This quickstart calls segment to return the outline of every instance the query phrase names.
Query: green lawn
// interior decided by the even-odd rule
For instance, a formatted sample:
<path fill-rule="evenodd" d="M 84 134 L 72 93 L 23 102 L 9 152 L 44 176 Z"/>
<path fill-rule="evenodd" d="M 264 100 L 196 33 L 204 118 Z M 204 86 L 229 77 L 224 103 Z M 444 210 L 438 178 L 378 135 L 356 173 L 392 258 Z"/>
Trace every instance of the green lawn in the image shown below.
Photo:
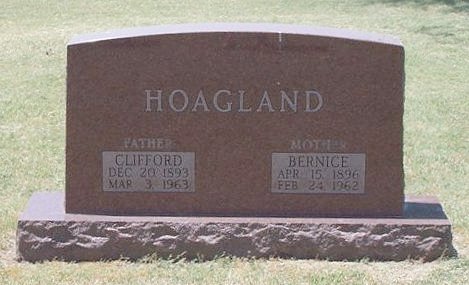
<path fill-rule="evenodd" d="M 468 177 L 469 137 L 469 2 L 453 0 L 269 1 L 92 1 L 0 0 L 0 197 L 0 284 L 224 284 L 329 284 L 333 283 L 356 284 L 469 284 L 469 181 Z M 77 263 L 49 262 L 41 264 L 16 263 L 15 258 L 15 232 L 18 215 L 34 191 L 64 189 L 65 88 L 66 44 L 72 35 L 125 27 L 188 22 L 275 22 L 337 27 L 392 34 L 400 37 L 406 49 L 405 149 L 406 193 L 435 195 L 440 198 L 454 226 L 455 245 L 460 254 L 459 258 L 428 263 L 412 262 L 334 262 L 318 261 L 221 259 L 209 262 L 173 262 L 161 260 L 131 263 L 125 261 L 101 263 Z"/>

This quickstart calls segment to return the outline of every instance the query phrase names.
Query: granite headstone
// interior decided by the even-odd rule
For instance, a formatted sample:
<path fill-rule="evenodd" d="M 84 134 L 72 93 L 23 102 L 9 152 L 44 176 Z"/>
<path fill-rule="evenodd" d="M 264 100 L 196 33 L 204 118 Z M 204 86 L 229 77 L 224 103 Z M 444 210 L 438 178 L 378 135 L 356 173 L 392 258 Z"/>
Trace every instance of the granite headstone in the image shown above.
<path fill-rule="evenodd" d="M 404 79 L 404 51 L 399 39 L 379 35 L 280 25 L 242 25 L 230 24 L 155 28 L 75 37 L 68 46 L 67 83 L 66 189 L 66 211 L 72 213 L 116 214 L 127 215 L 313 216 L 401 216 L 404 201 L 403 181 L 402 123 Z"/>
<path fill-rule="evenodd" d="M 67 48 L 66 192 L 35 192 L 18 222 L 17 247 L 19 260 L 37 261 L 58 259 L 76 261 L 125 258 L 137 259 L 153 253 L 160 257 L 211 258 L 222 255 L 249 257 L 322 258 L 330 260 L 354 260 L 364 258 L 379 260 L 418 259 L 428 261 L 456 254 L 452 245 L 451 225 L 437 199 L 432 197 L 404 197 L 403 180 L 402 126 L 404 79 L 404 49 L 399 40 L 388 36 L 333 29 L 271 24 L 208 24 L 164 26 L 132 29 L 74 37 Z"/>

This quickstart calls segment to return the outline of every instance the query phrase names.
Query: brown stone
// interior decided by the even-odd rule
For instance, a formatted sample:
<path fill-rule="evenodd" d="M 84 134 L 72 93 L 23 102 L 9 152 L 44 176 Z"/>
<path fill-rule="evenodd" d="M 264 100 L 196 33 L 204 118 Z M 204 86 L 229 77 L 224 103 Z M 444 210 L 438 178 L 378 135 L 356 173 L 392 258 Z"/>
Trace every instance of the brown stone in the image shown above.
<path fill-rule="evenodd" d="M 403 200 L 402 131 L 404 68 L 404 50 L 399 40 L 386 36 L 338 30 L 285 25 L 237 24 L 211 24 L 152 27 L 77 37 L 68 45 L 67 80 L 66 211 L 70 213 L 130 215 L 301 216 L 358 216 L 377 217 L 402 215 Z M 248 232 L 260 230 L 263 226 L 241 230 Z M 327 253 L 319 250 L 305 255 L 321 255 Z M 274 254 L 282 255 L 282 249 L 277 249 Z"/>
<path fill-rule="evenodd" d="M 149 255 L 209 259 L 223 255 L 245 257 L 275 257 L 316 258 L 334 260 L 354 260 L 365 258 L 372 260 L 395 260 L 416 259 L 424 261 L 431 261 L 443 257 L 457 255 L 452 245 L 451 226 L 438 201 L 433 198 L 407 198 L 403 218 L 293 218 L 231 217 L 211 217 L 117 216 L 66 214 L 64 208 L 64 194 L 59 192 L 43 193 L 34 193 L 26 209 L 19 219 L 17 237 L 18 259 L 26 261 L 37 261 L 57 259 L 71 261 L 89 261 L 125 258 L 136 259 Z"/>

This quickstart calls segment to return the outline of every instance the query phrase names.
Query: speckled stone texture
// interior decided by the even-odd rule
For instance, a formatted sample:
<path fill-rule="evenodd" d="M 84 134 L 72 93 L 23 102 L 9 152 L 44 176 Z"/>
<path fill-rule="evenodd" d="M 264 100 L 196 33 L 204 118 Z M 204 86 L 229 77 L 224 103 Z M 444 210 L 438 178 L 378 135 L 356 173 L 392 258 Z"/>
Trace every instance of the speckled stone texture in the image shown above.
<path fill-rule="evenodd" d="M 456 253 L 452 245 L 451 225 L 437 200 L 433 198 L 406 198 L 404 218 L 379 219 L 359 218 L 275 218 L 253 217 L 179 217 L 78 215 L 64 214 L 64 194 L 59 192 L 51 193 L 42 192 L 34 194 L 18 222 L 17 243 L 18 259 L 31 262 L 55 259 L 70 261 L 89 261 L 125 258 L 135 259 L 151 254 L 163 257 L 183 256 L 187 258 L 200 258 L 209 259 L 222 255 L 253 257 L 315 258 L 334 260 L 354 260 L 364 258 L 375 260 L 393 260 L 418 259 L 424 261 L 431 261 L 444 256 L 454 256 Z"/>
<path fill-rule="evenodd" d="M 404 198 L 403 151 L 404 47 L 398 39 L 389 36 L 335 29 L 276 24 L 257 24 L 209 23 L 136 28 L 74 37 L 67 47 L 66 174 L 65 182 L 66 212 L 70 214 L 204 216 L 304 216 L 393 217 L 402 215 Z M 300 193 L 274 192 L 280 189 L 277 176 L 272 174 L 274 153 L 317 154 L 321 153 L 362 154 L 367 156 L 360 177 L 364 178 L 363 191 L 327 190 L 335 193 L 316 192 L 303 185 Z M 194 192 L 164 191 L 143 187 L 142 173 L 135 171 L 122 179 L 106 179 L 112 168 L 104 157 L 105 152 L 189 152 L 195 157 L 192 179 L 185 180 Z M 177 111 L 170 109 L 170 96 L 175 89 L 187 92 L 188 106 Z M 298 109 L 280 111 L 282 90 L 290 94 L 298 90 Z M 316 112 L 306 112 L 306 94 L 307 90 L 319 93 L 323 101 L 322 107 Z M 126 144 L 127 139 L 152 138 L 172 142 L 162 147 Z M 153 92 L 162 91 L 161 111 L 147 104 L 147 92 Z M 232 104 L 229 111 L 216 111 L 215 96 L 220 89 L 229 92 L 219 97 L 222 108 Z M 200 92 L 206 97 L 208 109 L 193 108 Z M 333 179 L 332 173 L 324 176 L 324 183 L 340 182 L 351 183 L 352 180 Z M 268 94 L 273 108 L 259 107 L 264 94 Z M 243 103 L 250 111 L 241 111 L 240 91 L 245 92 Z M 175 105 L 182 106 L 184 100 L 177 96 Z M 131 160 L 121 167 L 134 167 Z M 159 184 L 156 176 L 149 184 Z M 318 100 L 312 100 L 312 106 L 318 106 Z M 135 185 L 129 188 L 115 185 Z"/>

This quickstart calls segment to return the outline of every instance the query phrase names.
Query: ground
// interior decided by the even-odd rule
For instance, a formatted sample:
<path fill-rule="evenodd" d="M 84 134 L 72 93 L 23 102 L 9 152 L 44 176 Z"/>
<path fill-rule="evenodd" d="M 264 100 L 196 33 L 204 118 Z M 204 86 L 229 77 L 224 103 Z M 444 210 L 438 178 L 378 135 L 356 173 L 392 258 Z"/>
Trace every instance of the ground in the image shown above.
<path fill-rule="evenodd" d="M 469 284 L 469 189 L 468 185 L 469 131 L 469 5 L 468 1 L 446 0 L 269 1 L 91 1 L 1 0 L 0 8 L 0 179 L 0 283 L 5 284 L 221 284 L 327 284 L 336 283 L 359 284 Z M 221 258 L 211 262 L 183 261 L 175 262 L 151 258 L 135 263 L 125 261 L 90 263 L 45 262 L 40 264 L 18 263 L 15 259 L 15 230 L 18 216 L 33 192 L 64 189 L 64 169 L 66 44 L 72 35 L 125 27 L 190 22 L 273 22 L 335 27 L 391 34 L 400 37 L 406 49 L 406 75 L 404 133 L 405 190 L 407 194 L 435 195 L 439 197 L 454 226 L 454 241 L 459 254 L 458 258 L 425 263 L 416 261 L 394 262 L 342 262 L 282 260 L 252 260 Z"/>

